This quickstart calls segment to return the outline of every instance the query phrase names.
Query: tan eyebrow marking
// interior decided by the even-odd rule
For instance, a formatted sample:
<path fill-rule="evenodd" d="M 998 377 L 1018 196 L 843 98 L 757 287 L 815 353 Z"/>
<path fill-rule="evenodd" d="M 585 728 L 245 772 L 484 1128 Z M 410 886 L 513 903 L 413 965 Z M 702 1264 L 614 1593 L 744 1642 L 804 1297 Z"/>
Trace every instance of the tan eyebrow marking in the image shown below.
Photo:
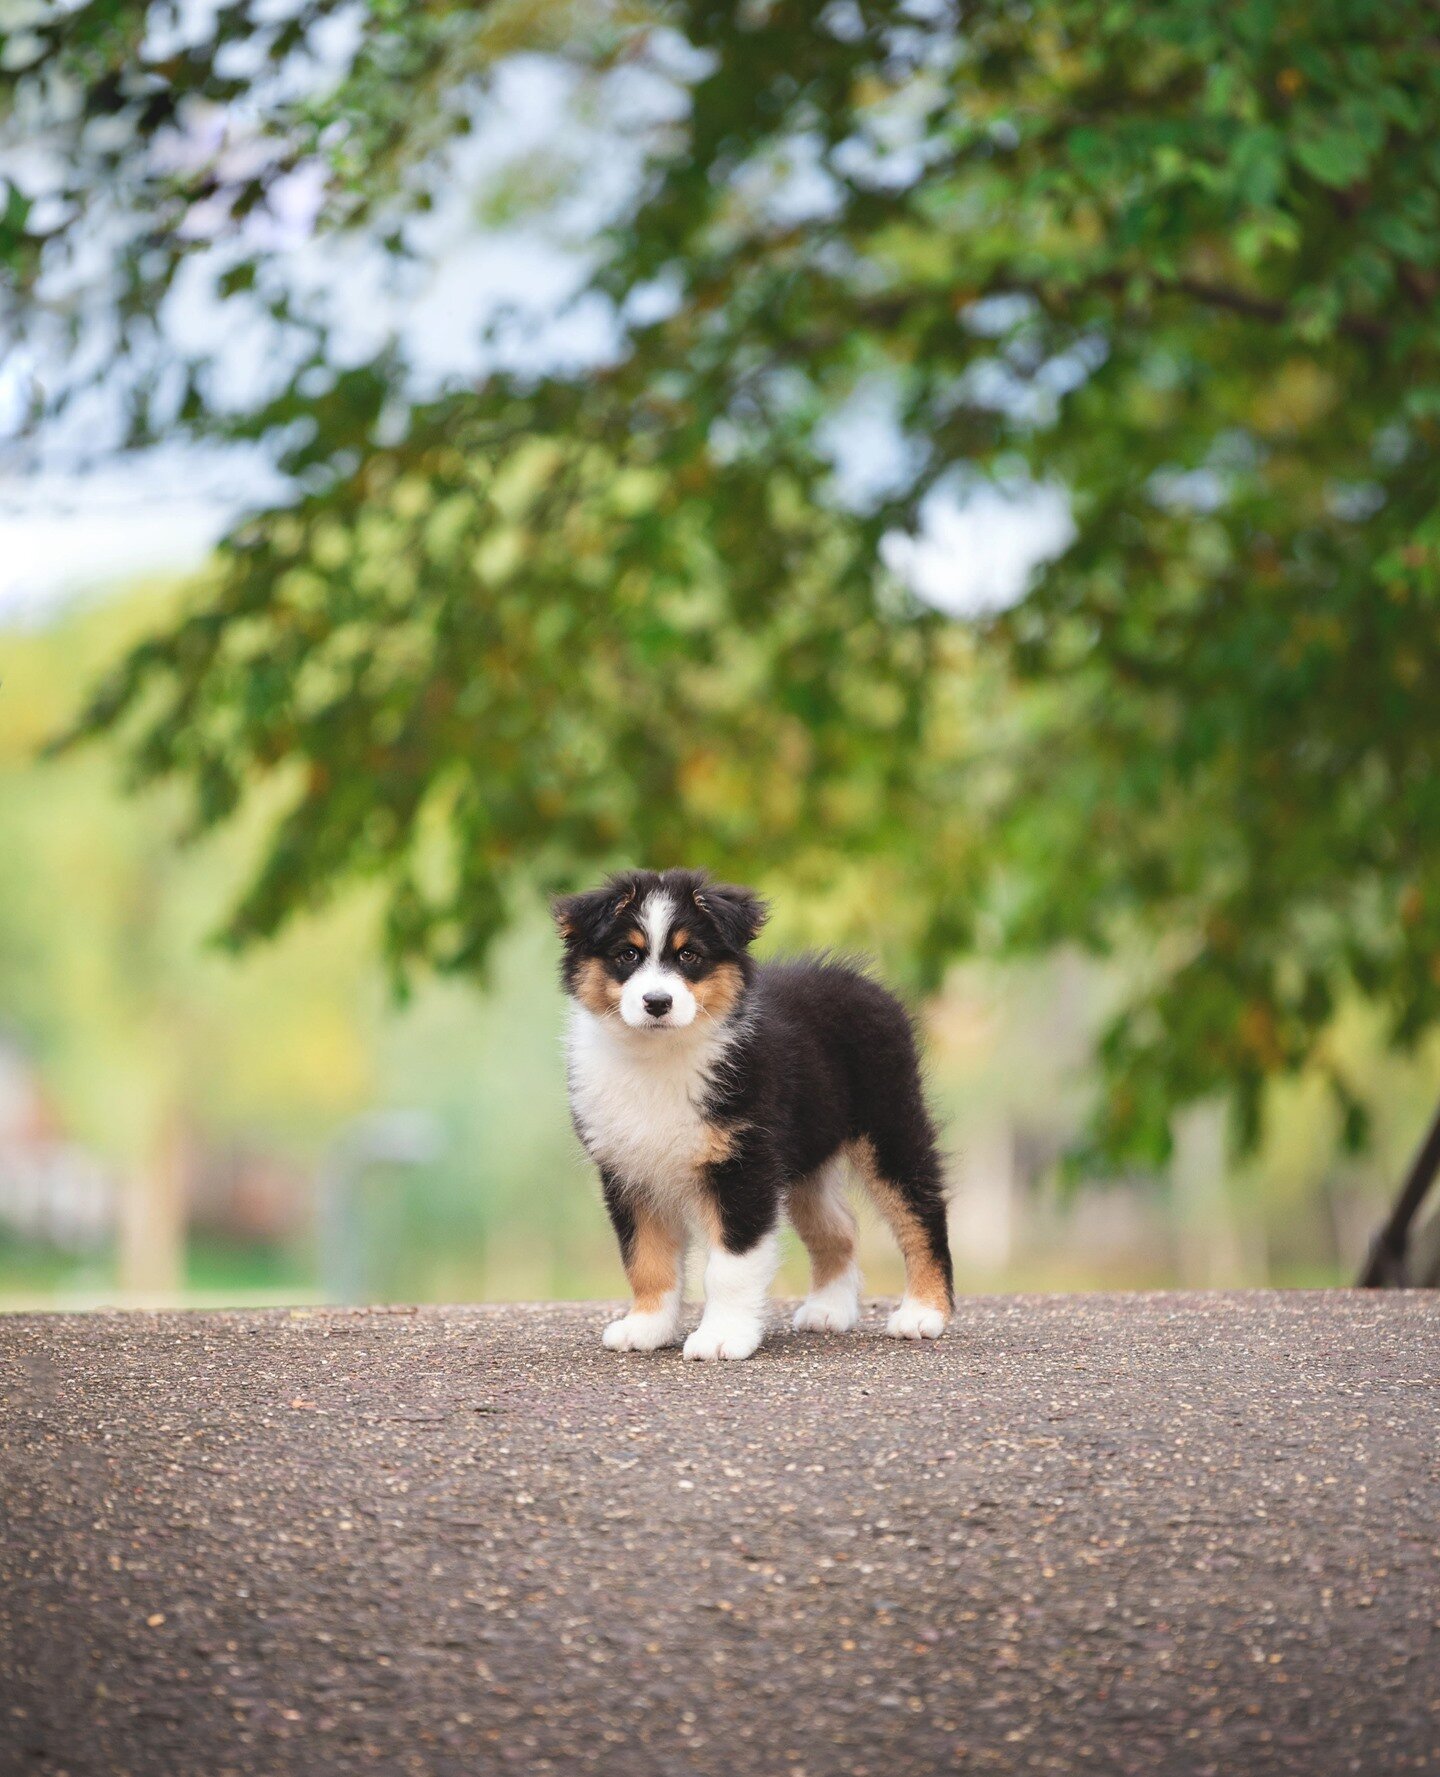
<path fill-rule="evenodd" d="M 677 951 L 685 947 L 689 940 L 689 935 L 687 929 L 679 928 L 672 935 L 672 944 Z"/>
<path fill-rule="evenodd" d="M 635 948 L 643 950 L 646 945 L 645 935 L 637 929 L 632 928 L 626 935 L 627 942 Z"/>

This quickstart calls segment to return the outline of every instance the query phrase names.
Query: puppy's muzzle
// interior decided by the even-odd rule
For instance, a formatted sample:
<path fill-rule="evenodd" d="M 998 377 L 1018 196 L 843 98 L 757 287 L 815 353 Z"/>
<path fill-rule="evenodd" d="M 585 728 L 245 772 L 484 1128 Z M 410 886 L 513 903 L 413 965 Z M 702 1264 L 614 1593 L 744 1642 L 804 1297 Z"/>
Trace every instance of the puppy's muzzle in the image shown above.
<path fill-rule="evenodd" d="M 644 1008 L 649 1017 L 657 1019 L 662 1018 L 670 1012 L 674 1002 L 671 994 L 660 992 L 646 992 L 642 997 Z"/>

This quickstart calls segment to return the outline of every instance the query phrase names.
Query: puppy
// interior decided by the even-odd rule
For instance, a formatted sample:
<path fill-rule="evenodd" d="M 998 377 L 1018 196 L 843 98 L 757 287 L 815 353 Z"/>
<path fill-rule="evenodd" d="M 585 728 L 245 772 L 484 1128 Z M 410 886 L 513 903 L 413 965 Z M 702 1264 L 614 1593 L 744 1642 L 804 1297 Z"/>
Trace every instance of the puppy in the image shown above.
<path fill-rule="evenodd" d="M 793 1323 L 802 1330 L 845 1331 L 858 1322 L 860 1278 L 855 1259 L 855 1224 L 841 1185 L 847 1157 L 899 1241 L 906 1267 L 906 1292 L 886 1330 L 908 1339 L 939 1338 L 953 1306 L 952 1271 L 934 1130 L 924 1101 L 912 1028 L 902 1005 L 866 976 L 836 963 L 807 959 L 757 966 L 748 951 L 767 914 L 757 895 L 688 870 L 619 874 L 598 889 L 558 900 L 554 912 L 564 944 L 561 978 L 573 1005 L 568 1038 L 568 1079 L 573 1125 L 598 1170 L 634 1298 L 630 1312 L 604 1329 L 604 1344 L 615 1350 L 654 1350 L 679 1340 L 686 1242 L 697 1230 L 707 1247 L 704 1315 L 683 1346 L 687 1360 L 745 1359 L 762 1343 L 768 1292 L 777 1267 L 779 1219 L 786 1211 L 809 1252 L 813 1284 Z"/>

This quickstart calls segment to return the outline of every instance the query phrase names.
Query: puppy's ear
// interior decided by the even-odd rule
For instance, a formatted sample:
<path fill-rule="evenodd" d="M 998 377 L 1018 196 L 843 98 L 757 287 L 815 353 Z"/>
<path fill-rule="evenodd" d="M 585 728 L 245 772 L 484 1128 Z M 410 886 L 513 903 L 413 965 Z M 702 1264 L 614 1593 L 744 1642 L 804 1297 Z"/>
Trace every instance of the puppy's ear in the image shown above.
<path fill-rule="evenodd" d="M 551 902 L 552 916 L 562 938 L 567 944 L 582 939 L 597 923 L 606 912 L 614 898 L 613 892 L 608 886 L 586 892 L 554 897 Z"/>
<path fill-rule="evenodd" d="M 550 909 L 553 920 L 562 939 L 568 942 L 575 937 L 579 929 L 579 911 L 576 904 L 583 898 L 575 895 L 556 895 L 551 898 Z"/>
<path fill-rule="evenodd" d="M 553 897 L 550 910 L 561 936 L 568 943 L 580 941 L 606 924 L 635 899 L 636 890 L 634 883 L 622 878 L 613 878 L 601 887 L 581 893 Z"/>
<path fill-rule="evenodd" d="M 724 884 L 706 884 L 694 893 L 695 904 L 711 918 L 719 934 L 726 944 L 735 949 L 743 949 L 753 941 L 768 918 L 769 908 L 764 899 L 748 888 Z"/>

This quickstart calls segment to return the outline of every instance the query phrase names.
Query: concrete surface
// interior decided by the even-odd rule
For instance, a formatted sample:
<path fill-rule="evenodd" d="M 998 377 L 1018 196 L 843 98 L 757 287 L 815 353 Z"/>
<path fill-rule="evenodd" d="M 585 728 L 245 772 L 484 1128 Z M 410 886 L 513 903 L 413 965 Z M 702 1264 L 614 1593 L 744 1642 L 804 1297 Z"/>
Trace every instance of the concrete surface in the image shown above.
<path fill-rule="evenodd" d="M 777 1335 L 751 1363 L 713 1366 L 601 1350 L 602 1305 L 379 1313 L 320 1311 L 0 1318 L 0 1772 L 93 1777 L 248 1774 L 574 1772 L 893 1776 L 906 1772 L 1387 1773 L 1440 1764 L 1437 1418 L 1440 1295 L 1339 1293 L 972 1299 L 938 1347 L 887 1342 L 875 1303 L 854 1336 Z"/>

